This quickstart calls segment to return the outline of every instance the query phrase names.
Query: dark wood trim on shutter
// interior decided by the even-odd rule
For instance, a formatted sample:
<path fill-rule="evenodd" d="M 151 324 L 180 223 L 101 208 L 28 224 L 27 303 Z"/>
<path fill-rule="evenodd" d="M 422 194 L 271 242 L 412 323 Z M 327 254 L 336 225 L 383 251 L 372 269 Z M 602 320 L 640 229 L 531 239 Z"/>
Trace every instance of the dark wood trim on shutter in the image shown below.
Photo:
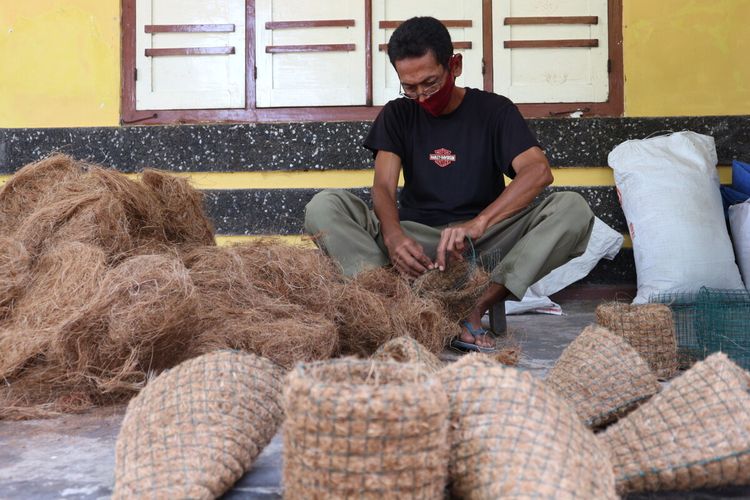
<path fill-rule="evenodd" d="M 136 29 L 135 0 L 123 0 L 121 10 L 121 49 L 122 53 L 121 62 L 121 123 L 148 123 L 159 119 L 158 113 L 136 111 L 135 92 L 136 65 L 135 63 Z"/>
<path fill-rule="evenodd" d="M 365 15 L 364 19 L 365 25 L 365 40 L 364 44 L 365 50 L 366 88 L 366 106 L 372 106 L 373 102 L 373 89 L 372 38 L 372 0 L 365 0 Z"/>
<path fill-rule="evenodd" d="M 265 22 L 265 29 L 270 30 L 307 28 L 328 27 L 351 27 L 355 26 L 355 19 L 344 19 L 340 20 L 309 20 L 287 21 L 283 21 Z"/>
<path fill-rule="evenodd" d="M 483 79 L 483 87 L 485 91 L 492 91 L 494 83 L 493 44 L 492 0 L 483 0 L 482 5 L 482 13 L 483 45 L 482 49 L 483 53 L 482 61 Z"/>
<path fill-rule="evenodd" d="M 145 33 L 155 34 L 156 33 L 195 33 L 216 32 L 227 33 L 235 31 L 235 24 L 179 24 L 177 25 L 145 25 L 144 28 Z"/>
<path fill-rule="evenodd" d="M 504 41 L 504 48 L 511 49 L 536 48 L 589 48 L 598 47 L 599 43 L 598 39 L 561 39 L 557 40 L 516 40 Z"/>
<path fill-rule="evenodd" d="M 155 48 L 145 49 L 145 56 L 150 57 L 175 56 L 217 55 L 230 55 L 236 53 L 235 47 L 198 47 L 176 48 Z"/>
<path fill-rule="evenodd" d="M 540 16 L 536 17 L 508 17 L 504 19 L 504 25 L 545 25 L 568 24 L 572 24 L 576 25 L 580 24 L 587 25 L 594 25 L 598 24 L 598 16 Z"/>
<path fill-rule="evenodd" d="M 256 36 L 255 15 L 255 0 L 246 0 L 246 56 L 247 60 L 246 71 L 246 109 L 242 110 L 242 116 L 249 116 L 244 120 L 229 120 L 226 118 L 216 118 L 223 121 L 258 121 L 258 117 L 255 113 L 256 99 L 256 74 L 257 76 L 255 45 Z"/>
<path fill-rule="evenodd" d="M 298 53 L 321 52 L 342 52 L 353 51 L 357 48 L 355 44 L 308 44 L 304 45 L 292 45 L 270 46 L 265 46 L 265 53 Z"/>

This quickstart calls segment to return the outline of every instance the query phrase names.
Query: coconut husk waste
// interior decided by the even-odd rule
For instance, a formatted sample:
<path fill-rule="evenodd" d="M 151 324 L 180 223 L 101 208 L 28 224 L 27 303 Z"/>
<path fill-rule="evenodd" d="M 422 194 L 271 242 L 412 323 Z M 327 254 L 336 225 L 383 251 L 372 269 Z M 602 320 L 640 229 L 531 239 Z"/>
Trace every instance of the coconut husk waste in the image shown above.
<path fill-rule="evenodd" d="M 417 294 L 410 284 L 389 269 L 377 269 L 348 280 L 320 250 L 286 245 L 269 239 L 230 247 L 215 246 L 213 225 L 203 210 L 202 195 L 183 178 L 148 168 L 136 179 L 113 170 L 58 154 L 21 168 L 0 190 L 0 353 L 0 419 L 42 417 L 128 401 L 144 387 L 149 378 L 181 362 L 219 349 L 236 349 L 261 355 L 290 370 L 298 362 L 321 360 L 345 354 L 369 356 L 387 341 L 404 336 L 416 339 L 429 353 L 438 353 L 459 330 L 443 303 L 435 298 Z"/>

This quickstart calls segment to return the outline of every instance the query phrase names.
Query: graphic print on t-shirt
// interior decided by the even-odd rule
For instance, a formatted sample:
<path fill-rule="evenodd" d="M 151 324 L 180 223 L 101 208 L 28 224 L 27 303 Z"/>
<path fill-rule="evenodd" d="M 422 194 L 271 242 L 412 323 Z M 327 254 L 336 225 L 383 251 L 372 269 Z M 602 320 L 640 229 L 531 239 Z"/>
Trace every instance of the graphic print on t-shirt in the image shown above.
<path fill-rule="evenodd" d="M 439 148 L 429 155 L 429 159 L 438 165 L 439 167 L 444 168 L 456 161 L 456 155 L 451 151 L 445 148 Z"/>

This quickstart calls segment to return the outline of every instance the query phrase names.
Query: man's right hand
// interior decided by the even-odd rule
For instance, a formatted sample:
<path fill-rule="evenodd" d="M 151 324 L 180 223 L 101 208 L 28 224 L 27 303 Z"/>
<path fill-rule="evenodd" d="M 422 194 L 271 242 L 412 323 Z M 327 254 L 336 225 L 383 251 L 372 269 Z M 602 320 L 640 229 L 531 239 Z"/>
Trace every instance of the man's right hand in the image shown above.
<path fill-rule="evenodd" d="M 387 239 L 385 243 L 388 250 L 390 259 L 397 271 L 403 275 L 411 277 L 417 277 L 435 266 L 433 263 L 426 255 L 422 246 L 414 240 L 402 232 Z"/>

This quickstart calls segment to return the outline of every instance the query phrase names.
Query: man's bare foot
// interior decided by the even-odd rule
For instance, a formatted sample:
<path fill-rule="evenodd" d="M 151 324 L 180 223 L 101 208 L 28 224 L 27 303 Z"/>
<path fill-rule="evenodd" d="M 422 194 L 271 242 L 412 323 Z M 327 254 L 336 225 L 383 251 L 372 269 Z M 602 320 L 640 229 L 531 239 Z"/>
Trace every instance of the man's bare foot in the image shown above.
<path fill-rule="evenodd" d="M 508 294 L 507 290 L 503 285 L 492 283 L 482 295 L 473 309 L 462 324 L 462 331 L 460 340 L 467 343 L 475 344 L 481 348 L 495 348 L 496 344 L 495 339 L 487 334 L 483 335 L 476 334 L 484 330 L 481 324 L 481 319 L 485 312 L 487 312 L 492 305 L 499 301 L 504 300 Z M 469 325 L 474 334 L 466 327 Z"/>
<path fill-rule="evenodd" d="M 468 319 L 464 322 L 462 322 L 462 332 L 460 336 L 460 340 L 467 343 L 475 344 L 479 347 L 486 348 L 492 348 L 496 347 L 495 341 L 481 325 L 481 319 L 475 323 Z M 470 325 L 472 330 L 476 333 L 484 331 L 485 335 L 473 335 L 466 326 Z"/>

